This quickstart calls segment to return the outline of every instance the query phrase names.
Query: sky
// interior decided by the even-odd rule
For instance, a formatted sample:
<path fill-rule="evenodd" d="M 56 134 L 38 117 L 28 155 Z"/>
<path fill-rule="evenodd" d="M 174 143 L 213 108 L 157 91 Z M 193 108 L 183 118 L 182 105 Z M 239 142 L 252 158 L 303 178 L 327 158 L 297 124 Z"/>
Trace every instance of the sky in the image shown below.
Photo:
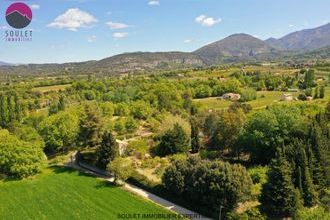
<path fill-rule="evenodd" d="M 272 37 L 278 38 L 295 31 L 320 26 L 330 22 L 330 0 L 325 0 L 192 0 L 38 0 L 20 0 L 32 8 L 33 16 L 31 24 L 22 31 L 33 30 L 33 38 L 31 42 L 5 42 L 5 30 L 16 30 L 8 26 L 5 17 L 6 8 L 16 1 L 8 0 L 1 0 L 0 5 L 0 61 L 20 64 L 27 63 L 55 63 L 74 62 L 90 60 L 97 60 L 125 52 L 148 51 L 180 51 L 191 52 L 211 42 L 219 40 L 236 33 L 247 33 L 263 40 Z"/>

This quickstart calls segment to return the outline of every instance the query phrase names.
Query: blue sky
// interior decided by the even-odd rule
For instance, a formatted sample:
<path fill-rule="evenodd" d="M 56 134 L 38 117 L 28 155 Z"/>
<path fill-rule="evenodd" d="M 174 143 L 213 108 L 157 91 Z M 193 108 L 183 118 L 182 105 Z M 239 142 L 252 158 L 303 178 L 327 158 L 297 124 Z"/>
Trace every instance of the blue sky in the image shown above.
<path fill-rule="evenodd" d="M 22 1 L 33 7 L 33 22 L 24 30 L 33 29 L 33 42 L 12 43 L 4 41 L 5 32 L 8 28 L 5 18 L 5 10 L 13 1 L 0 1 L 0 35 L 2 35 L 0 42 L 0 61 L 15 63 L 44 63 L 95 60 L 100 59 L 124 52 L 145 51 L 192 51 L 208 43 L 218 40 L 235 33 L 247 33 L 262 39 L 266 39 L 270 37 L 280 37 L 288 33 L 298 30 L 315 27 L 330 22 L 330 0 L 324 0 L 191 0 L 56 0 Z"/>

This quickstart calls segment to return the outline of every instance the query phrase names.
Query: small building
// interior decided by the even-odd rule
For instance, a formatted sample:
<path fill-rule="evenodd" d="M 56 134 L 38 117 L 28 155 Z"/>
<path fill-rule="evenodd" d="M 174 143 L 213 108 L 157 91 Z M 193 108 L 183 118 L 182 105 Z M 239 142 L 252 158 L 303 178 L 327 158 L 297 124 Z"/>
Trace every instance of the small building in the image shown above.
<path fill-rule="evenodd" d="M 240 94 L 232 93 L 228 93 L 224 94 L 221 98 L 222 99 L 234 101 L 236 101 L 240 100 L 241 96 Z"/>
<path fill-rule="evenodd" d="M 293 101 L 293 95 L 290 93 L 283 93 L 281 97 L 281 101 Z"/>

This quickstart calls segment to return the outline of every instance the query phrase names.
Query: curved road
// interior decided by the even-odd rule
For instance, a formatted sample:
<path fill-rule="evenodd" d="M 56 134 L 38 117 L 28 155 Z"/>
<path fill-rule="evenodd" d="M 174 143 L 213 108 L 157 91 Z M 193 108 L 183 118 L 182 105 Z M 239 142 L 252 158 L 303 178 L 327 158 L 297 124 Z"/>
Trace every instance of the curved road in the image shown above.
<path fill-rule="evenodd" d="M 198 220 L 205 219 L 205 220 L 209 220 L 210 218 L 205 217 L 200 214 L 193 211 L 187 209 L 181 206 L 164 199 L 156 195 L 138 187 L 127 183 L 126 182 L 123 186 L 124 189 L 134 193 L 159 205 L 167 209 L 175 212 L 185 217 L 186 218 Z M 70 163 L 67 164 L 68 166 L 80 171 L 96 176 L 103 179 L 104 180 L 109 182 L 113 182 L 115 180 L 111 177 L 107 176 L 102 172 L 98 171 L 91 167 L 85 166 L 84 164 L 84 168 L 81 164 L 76 163 L 76 154 L 74 154 Z"/>

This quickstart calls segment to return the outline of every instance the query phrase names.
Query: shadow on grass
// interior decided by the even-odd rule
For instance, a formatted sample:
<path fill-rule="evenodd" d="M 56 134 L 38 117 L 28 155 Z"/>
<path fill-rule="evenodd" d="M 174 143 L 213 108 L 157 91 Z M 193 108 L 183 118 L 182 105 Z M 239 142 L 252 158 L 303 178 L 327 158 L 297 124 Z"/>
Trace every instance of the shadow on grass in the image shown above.
<path fill-rule="evenodd" d="M 110 189 L 116 188 L 120 187 L 118 186 L 112 182 L 111 182 L 104 180 L 99 180 L 101 181 L 97 181 L 99 182 L 94 186 L 96 189 L 108 188 Z"/>

